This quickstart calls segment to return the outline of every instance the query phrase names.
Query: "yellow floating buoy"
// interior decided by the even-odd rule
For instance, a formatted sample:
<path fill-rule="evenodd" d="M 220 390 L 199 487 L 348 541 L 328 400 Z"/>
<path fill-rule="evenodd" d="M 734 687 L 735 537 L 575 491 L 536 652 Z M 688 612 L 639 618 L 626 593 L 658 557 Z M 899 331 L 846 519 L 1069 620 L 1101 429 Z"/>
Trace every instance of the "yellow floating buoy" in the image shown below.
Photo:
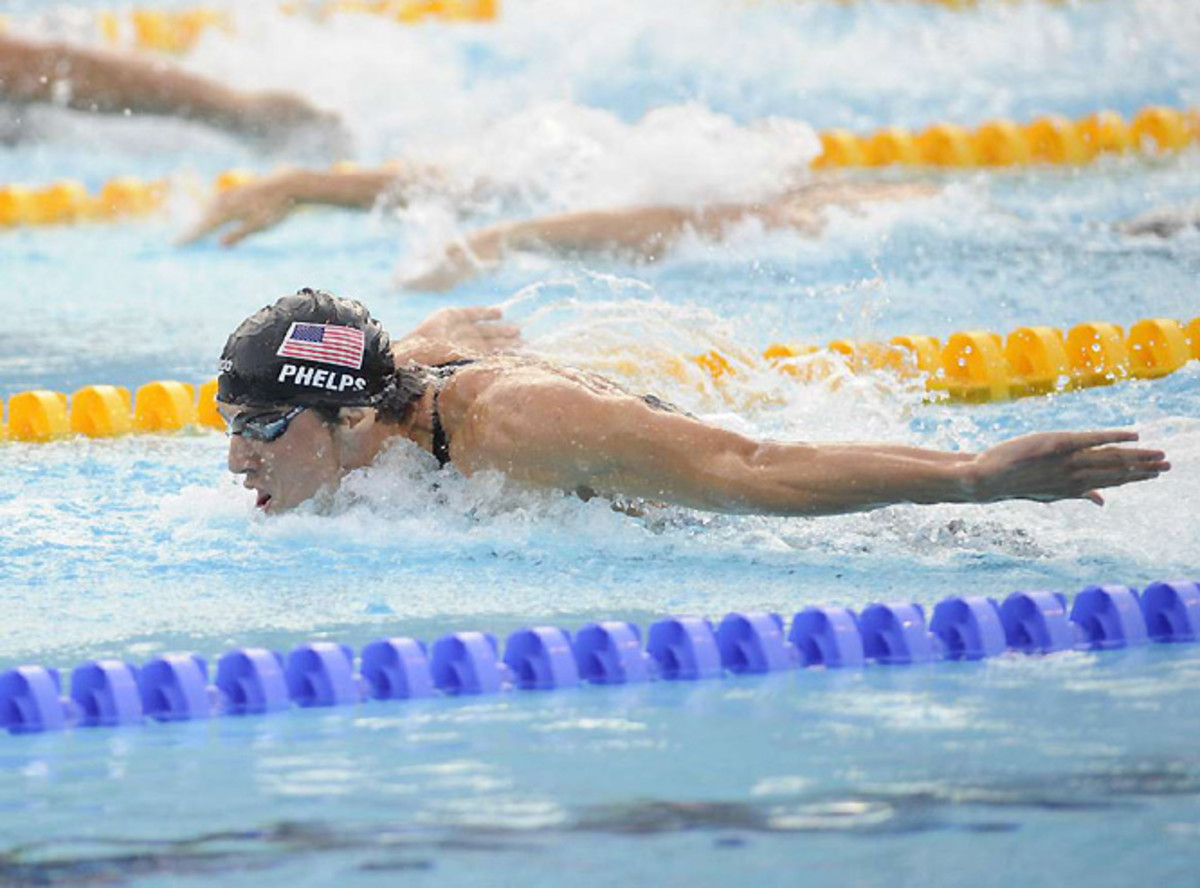
<path fill-rule="evenodd" d="M 814 362 L 811 357 L 818 353 L 819 349 L 813 345 L 798 346 L 779 343 L 773 343 L 763 351 L 762 356 L 769 362 L 773 369 L 802 381 L 812 381 L 828 376 L 830 369 L 826 362 Z M 797 363 L 796 358 L 808 358 L 803 363 Z"/>
<path fill-rule="evenodd" d="M 30 442 L 43 442 L 66 436 L 69 430 L 66 394 L 44 390 L 15 394 L 9 401 L 9 435 L 16 440 Z"/>
<path fill-rule="evenodd" d="M 907 352 L 917 371 L 931 376 L 936 373 L 940 366 L 941 346 L 940 342 L 934 337 L 918 335 L 905 335 L 893 337 L 889 343 Z"/>
<path fill-rule="evenodd" d="M 1009 397 L 1009 378 L 1000 338 L 997 334 L 986 331 L 969 331 L 952 334 L 942 352 L 939 374 L 930 381 L 930 388 L 944 391 L 954 398 L 973 402 L 999 400 Z"/>
<path fill-rule="evenodd" d="M 844 167 L 858 167 L 866 165 L 866 155 L 863 143 L 858 136 L 844 129 L 834 129 L 820 133 L 822 152 L 813 162 L 813 166 L 819 168 Z"/>
<path fill-rule="evenodd" d="M 952 124 L 940 123 L 927 128 L 917 138 L 917 146 L 923 163 L 941 167 L 967 167 L 976 165 L 976 155 L 970 134 L 963 128 Z"/>
<path fill-rule="evenodd" d="M 200 388 L 198 401 L 197 422 L 203 426 L 222 430 L 226 429 L 226 423 L 217 409 L 216 397 L 218 381 L 214 379 L 204 383 Z"/>
<path fill-rule="evenodd" d="M 1088 158 L 1078 128 L 1074 122 L 1057 115 L 1049 115 L 1035 120 L 1024 128 L 1026 138 L 1031 158 L 1034 162 L 1041 162 L 1055 164 L 1080 164 Z"/>
<path fill-rule="evenodd" d="M 137 390 L 134 401 L 135 408 L 134 427 L 142 431 L 175 431 L 196 423 L 197 413 L 194 390 L 189 384 L 173 381 L 159 381 L 144 385 Z"/>
<path fill-rule="evenodd" d="M 83 388 L 72 394 L 70 406 L 70 430 L 89 437 L 108 437 L 126 434 L 132 431 L 131 403 L 130 392 L 126 389 L 109 385 L 97 385 Z"/>
<path fill-rule="evenodd" d="M 57 224 L 72 221 L 85 213 L 89 203 L 87 191 L 81 183 L 71 180 L 62 180 L 44 188 L 31 191 L 25 207 L 25 216 L 23 221 L 30 224 Z"/>
<path fill-rule="evenodd" d="M 159 205 L 164 195 L 161 184 L 145 182 L 133 177 L 119 177 L 105 183 L 95 202 L 97 214 L 110 218 L 145 213 Z"/>
<path fill-rule="evenodd" d="M 1010 333 L 1005 343 L 1005 356 L 1010 376 L 1011 393 L 1014 397 L 1035 394 L 1042 394 L 1052 391 L 1070 378 L 1070 366 L 1062 333 L 1056 329 L 1044 326 L 1018 328 Z"/>
<path fill-rule="evenodd" d="M 920 154 L 915 140 L 909 131 L 897 127 L 887 127 L 874 133 L 865 143 L 866 165 L 871 166 L 883 166 L 895 164 L 915 165 L 920 163 Z"/>
<path fill-rule="evenodd" d="M 1155 106 L 1144 109 L 1136 115 L 1130 128 L 1133 142 L 1141 149 L 1161 152 L 1182 149 L 1191 141 L 1192 137 L 1184 114 L 1174 109 Z"/>
<path fill-rule="evenodd" d="M 1197 317 L 1188 323 L 1185 329 L 1186 335 L 1188 339 L 1191 357 L 1200 361 L 1200 317 Z"/>
<path fill-rule="evenodd" d="M 24 223 L 28 217 L 33 191 L 27 187 L 16 185 L 0 186 L 0 226 L 13 226 Z"/>
<path fill-rule="evenodd" d="M 1031 154 L 1029 144 L 1021 127 L 1011 120 L 996 120 L 987 122 L 978 127 L 971 137 L 975 156 L 979 164 L 987 166 L 1000 166 L 1023 165 L 1031 163 Z"/>
<path fill-rule="evenodd" d="M 1130 367 L 1128 351 L 1120 326 L 1108 323 L 1084 323 L 1071 328 L 1066 337 L 1066 349 L 1076 383 L 1082 386 L 1094 386 L 1108 384 L 1128 376 Z"/>
<path fill-rule="evenodd" d="M 1078 131 L 1088 157 L 1093 157 L 1102 152 L 1126 152 L 1135 147 L 1135 140 L 1129 127 L 1119 113 L 1106 110 L 1090 115 L 1078 123 Z"/>
<path fill-rule="evenodd" d="M 1178 321 L 1171 319 L 1145 319 L 1132 326 L 1126 340 L 1130 361 L 1130 374 L 1137 378 L 1157 378 L 1173 373 L 1191 359 L 1187 333 Z"/>

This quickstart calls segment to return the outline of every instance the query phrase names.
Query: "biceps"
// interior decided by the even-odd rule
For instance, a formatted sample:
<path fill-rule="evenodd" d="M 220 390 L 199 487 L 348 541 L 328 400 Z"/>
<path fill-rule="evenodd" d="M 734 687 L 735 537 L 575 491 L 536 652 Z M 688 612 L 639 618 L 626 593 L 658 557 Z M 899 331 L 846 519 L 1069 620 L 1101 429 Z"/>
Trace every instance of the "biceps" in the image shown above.
<path fill-rule="evenodd" d="M 504 465 L 496 465 L 518 480 L 570 489 L 584 485 L 602 493 L 664 499 L 692 505 L 711 507 L 725 501 L 731 481 L 746 463 L 742 451 L 755 445 L 737 434 L 717 429 L 681 415 L 663 413 L 634 398 L 616 400 L 595 396 L 576 400 L 547 415 L 525 414 L 511 422 L 521 427 L 508 433 Z"/>

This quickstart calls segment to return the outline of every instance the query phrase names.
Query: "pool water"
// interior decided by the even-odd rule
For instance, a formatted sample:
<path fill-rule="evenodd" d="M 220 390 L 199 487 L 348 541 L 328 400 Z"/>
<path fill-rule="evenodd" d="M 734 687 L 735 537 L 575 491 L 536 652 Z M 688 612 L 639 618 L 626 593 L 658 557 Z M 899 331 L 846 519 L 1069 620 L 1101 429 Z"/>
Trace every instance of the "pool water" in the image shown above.
<path fill-rule="evenodd" d="M 902 3 L 511 3 L 495 25 L 400 28 L 350 16 L 320 25 L 247 4 L 236 35 L 209 34 L 182 62 L 196 71 L 256 86 L 292 86 L 343 110 L 363 164 L 403 155 L 442 162 L 465 187 L 484 178 L 502 187 L 463 218 L 435 198 L 360 216 L 310 211 L 235 250 L 171 245 L 198 209 L 198 188 L 220 169 L 327 160 L 301 149 L 270 155 L 184 123 L 90 120 L 50 109 L 32 113 L 28 140 L 0 149 L 0 182 L 172 175 L 168 213 L 123 225 L 0 231 L 0 399 L 30 388 L 210 379 L 224 337 L 245 314 L 303 285 L 361 298 L 397 334 L 440 306 L 501 303 L 538 353 L 603 369 L 724 426 L 771 438 L 874 439 L 971 450 L 1031 430 L 1133 427 L 1172 458 L 1170 475 L 1087 504 L 909 507 L 817 520 L 716 516 L 651 505 L 640 519 L 571 498 L 435 471 L 430 457 L 402 447 L 347 482 L 331 506 L 266 520 L 224 468 L 225 438 L 212 432 L 0 447 L 0 668 L 192 650 L 212 659 L 235 645 L 286 649 L 315 638 L 361 645 L 378 637 L 554 625 L 765 609 L 789 616 L 807 606 L 940 598 L 1196 576 L 1200 550 L 1200 364 L 1165 378 L 988 406 L 929 404 L 919 386 L 873 375 L 803 385 L 756 364 L 721 383 L 664 372 L 680 354 L 758 352 L 768 344 L 1106 321 L 1199 316 L 1200 237 L 1127 239 L 1111 223 L 1154 207 L 1200 200 L 1198 156 L 1108 158 L 1083 169 L 923 175 L 946 186 L 934 199 L 835 217 L 819 240 L 743 226 L 721 245 L 692 241 L 650 266 L 618 257 L 560 260 L 528 255 L 444 295 L 404 293 L 392 281 L 420 266 L 445 239 L 488 221 L 570 208 L 765 196 L 813 152 L 815 129 L 987 119 L 1200 103 L 1200 13 L 1190 2 L 985 3 L 969 13 Z M 196 723 L 4 738 L 0 745 L 0 884 L 499 884 L 725 883 L 944 885 L 1194 883 L 1200 822 L 1200 648 L 1186 645 L 956 663 L 388 704 Z M 14 3 L 13 18 L 47 13 L 43 4 Z M 613 363 L 636 349 L 641 367 Z"/>

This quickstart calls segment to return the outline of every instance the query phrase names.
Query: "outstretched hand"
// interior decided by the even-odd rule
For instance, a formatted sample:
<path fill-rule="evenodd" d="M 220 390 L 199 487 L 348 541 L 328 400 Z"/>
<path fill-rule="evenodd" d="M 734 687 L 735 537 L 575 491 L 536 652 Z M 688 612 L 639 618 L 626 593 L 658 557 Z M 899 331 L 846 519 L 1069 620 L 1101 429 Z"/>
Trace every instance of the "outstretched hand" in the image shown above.
<path fill-rule="evenodd" d="M 1011 499 L 1026 499 L 1045 502 L 1067 499 L 1086 499 L 1098 505 L 1104 505 L 1099 489 L 1153 479 L 1171 468 L 1163 451 L 1116 446 L 1138 440 L 1138 433 L 1119 431 L 1038 433 L 1016 438 L 988 449 L 976 456 L 970 466 L 977 500 L 983 502 Z"/>
<path fill-rule="evenodd" d="M 284 220 L 299 203 L 294 177 L 289 171 L 283 171 L 252 182 L 234 187 L 218 194 L 206 205 L 198 222 L 177 241 L 180 246 L 193 243 L 231 224 L 232 228 L 220 237 L 220 244 L 232 247 L 252 234 L 269 229 Z"/>
<path fill-rule="evenodd" d="M 397 364 L 412 362 L 429 365 L 435 365 L 476 355 L 487 355 L 519 349 L 523 344 L 519 329 L 516 325 L 498 322 L 502 317 L 501 309 L 494 307 L 442 308 L 431 315 L 404 338 L 393 343 L 393 351 Z"/>
<path fill-rule="evenodd" d="M 498 323 L 502 317 L 502 310 L 497 307 L 465 307 L 461 308 L 445 308 L 434 312 L 412 331 L 412 336 L 453 344 L 458 348 L 482 354 L 487 354 L 518 349 L 523 343 L 519 328 L 514 324 Z"/>

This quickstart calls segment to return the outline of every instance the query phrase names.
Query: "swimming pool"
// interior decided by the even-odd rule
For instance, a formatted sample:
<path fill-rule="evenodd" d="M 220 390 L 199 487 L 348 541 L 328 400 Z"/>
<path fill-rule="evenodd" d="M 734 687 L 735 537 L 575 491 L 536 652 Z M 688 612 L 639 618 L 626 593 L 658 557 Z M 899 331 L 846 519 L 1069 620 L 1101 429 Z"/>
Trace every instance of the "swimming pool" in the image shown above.
<path fill-rule="evenodd" d="M 1194 882 L 1200 768 L 1191 739 L 1200 725 L 1200 653 L 1193 645 L 751 678 L 299 711 L 258 718 L 2 738 L 0 757 L 0 883 L 367 884 L 388 880 L 611 884 L 627 880 L 841 884 L 1010 884 L 1018 871 L 1032 884 Z M 769 609 L 985 594 L 1195 575 L 1200 536 L 1190 508 L 1200 494 L 1197 363 L 1164 379 L 980 407 L 928 405 L 918 389 L 874 377 L 804 387 L 764 370 L 718 387 L 656 374 L 653 361 L 634 381 L 714 420 L 765 435 L 817 439 L 868 438 L 973 448 L 1028 429 L 1131 425 L 1168 451 L 1176 468 L 1159 482 L 1113 492 L 1104 510 L 1085 504 L 910 508 L 815 521 L 717 517 L 659 508 L 636 520 L 591 503 L 432 474 L 419 454 L 392 452 L 385 470 L 350 482 L 331 515 L 301 513 L 263 521 L 224 469 L 224 438 L 210 433 L 0 446 L 0 662 L 68 666 L 101 655 L 142 661 L 156 654 L 331 639 L 359 646 L 377 637 L 485 629 L 502 637 L 521 626 Z M 123 225 L 0 232 L 0 398 L 28 388 L 210 378 L 223 337 L 249 311 L 305 284 L 361 298 L 396 332 L 440 305 L 505 301 L 535 348 L 566 360 L 600 365 L 631 345 L 662 356 L 831 339 L 1156 317 L 1195 318 L 1200 239 L 1153 242 L 1121 238 L 1107 224 L 1153 206 L 1200 198 L 1195 151 L 1169 159 L 1110 159 L 1083 169 L 957 175 L 935 200 L 837 220 L 817 242 L 746 228 L 724 245 L 691 244 L 654 266 L 524 258 L 442 297 L 396 292 L 390 277 L 461 223 L 432 202 L 394 216 L 305 215 L 236 251 L 169 245 L 194 205 L 183 193 L 166 218 Z M 751 193 L 783 174 L 813 127 L 927 123 L 1200 103 L 1200 16 L 1188 3 L 988 4 L 972 14 L 901 4 L 508 4 L 496 26 L 405 31 L 347 18 L 323 29 L 254 9 L 249 33 L 203 41 L 187 64 L 261 85 L 292 83 L 345 106 L 365 163 L 407 153 L 444 158 L 472 177 L 476 148 L 513 188 L 509 202 L 479 207 L 481 219 L 580 206 Z M 0 181 L 195 172 L 274 163 L 235 143 L 176 123 L 89 124 L 43 112 L 38 141 L 0 150 Z"/>

